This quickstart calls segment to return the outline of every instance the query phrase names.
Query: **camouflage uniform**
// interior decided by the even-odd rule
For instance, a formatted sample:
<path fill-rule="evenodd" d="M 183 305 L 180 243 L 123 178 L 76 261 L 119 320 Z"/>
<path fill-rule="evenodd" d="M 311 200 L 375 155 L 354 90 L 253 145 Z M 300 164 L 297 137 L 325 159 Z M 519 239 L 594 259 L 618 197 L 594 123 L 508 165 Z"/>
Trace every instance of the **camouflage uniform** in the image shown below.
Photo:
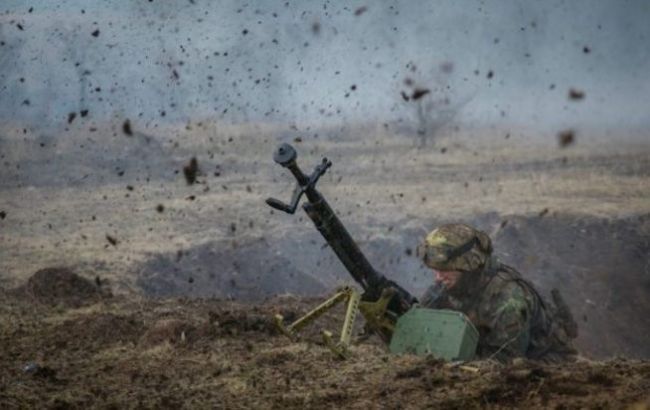
<path fill-rule="evenodd" d="M 557 292 L 553 291 L 554 307 L 548 304 L 528 281 L 524 280 L 516 270 L 498 261 L 492 254 L 492 245 L 488 235 L 463 224 L 452 224 L 440 227 L 427 236 L 419 251 L 425 263 L 433 269 L 444 271 L 459 271 L 463 273 L 455 286 L 448 291 L 436 283 L 429 288 L 421 300 L 421 306 L 438 309 L 450 309 L 463 312 L 480 332 L 477 353 L 478 358 L 494 358 L 503 362 L 515 357 L 523 357 L 551 362 L 570 360 L 577 354 L 570 340 L 577 335 L 577 328 L 566 306 Z"/>

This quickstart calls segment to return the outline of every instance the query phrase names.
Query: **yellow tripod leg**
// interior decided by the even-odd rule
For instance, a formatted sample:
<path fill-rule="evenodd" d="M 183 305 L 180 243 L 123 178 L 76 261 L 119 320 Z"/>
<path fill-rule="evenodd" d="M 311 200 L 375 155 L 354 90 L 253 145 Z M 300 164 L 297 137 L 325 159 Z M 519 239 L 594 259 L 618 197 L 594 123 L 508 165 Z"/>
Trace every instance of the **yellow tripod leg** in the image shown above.
<path fill-rule="evenodd" d="M 346 313 L 342 330 L 340 339 L 340 343 L 349 346 L 353 329 L 354 323 L 359 310 L 360 294 L 354 289 L 349 289 L 348 303 Z"/>
<path fill-rule="evenodd" d="M 284 319 L 282 315 L 275 315 L 274 321 L 277 328 L 286 336 L 294 342 L 297 338 L 297 332 L 315 320 L 327 311 L 348 297 L 349 291 L 352 288 L 345 287 L 327 300 L 288 326 L 284 326 Z"/>
<path fill-rule="evenodd" d="M 347 297 L 348 301 L 344 322 L 339 342 L 335 344 L 332 339 L 332 333 L 328 331 L 324 330 L 322 334 L 324 342 L 339 358 L 344 359 L 349 356 L 349 347 L 354 324 L 359 309 L 360 295 L 356 290 L 349 288 Z"/>
<path fill-rule="evenodd" d="M 340 340 L 336 344 L 333 340 L 333 334 L 326 330 L 321 331 L 324 343 L 339 357 L 344 359 L 349 356 L 349 348 L 355 320 L 359 310 L 360 302 L 360 295 L 358 291 L 351 287 L 344 287 L 331 297 L 288 326 L 285 326 L 283 315 L 275 315 L 274 320 L 276 327 L 286 336 L 292 341 L 296 341 L 298 337 L 298 332 L 333 307 L 343 301 L 347 301 L 347 306 L 343 326 L 341 332 Z"/>

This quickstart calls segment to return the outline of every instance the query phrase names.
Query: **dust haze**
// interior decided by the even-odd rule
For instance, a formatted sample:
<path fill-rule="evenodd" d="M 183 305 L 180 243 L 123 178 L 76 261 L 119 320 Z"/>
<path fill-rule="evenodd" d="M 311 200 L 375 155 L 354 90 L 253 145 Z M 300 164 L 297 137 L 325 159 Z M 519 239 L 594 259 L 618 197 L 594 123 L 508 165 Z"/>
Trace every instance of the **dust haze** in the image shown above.
<path fill-rule="evenodd" d="M 489 369 L 486 385 L 466 375 L 470 388 L 467 403 L 448 396 L 428 396 L 423 402 L 444 407 L 481 403 L 546 407 L 567 401 L 577 406 L 608 406 L 642 400 L 650 355 L 650 124 L 646 109 L 650 94 L 650 5 L 643 1 L 484 2 L 474 1 L 340 3 L 336 2 L 138 1 L 8 1 L 0 4 L 0 294 L 4 294 L 0 361 L 7 374 L 0 383 L 0 402 L 16 407 L 47 405 L 133 404 L 123 385 L 76 387 L 79 381 L 117 359 L 122 365 L 104 371 L 123 381 L 130 377 L 139 395 L 151 391 L 139 374 L 149 372 L 178 394 L 148 396 L 141 404 L 157 407 L 185 404 L 191 389 L 199 389 L 204 400 L 215 400 L 185 373 L 177 379 L 165 370 L 164 357 L 173 357 L 173 369 L 189 359 L 203 383 L 218 381 L 223 406 L 324 406 L 363 407 L 365 402 L 349 389 L 331 387 L 341 381 L 333 370 L 321 387 L 310 385 L 314 363 L 329 366 L 325 347 L 312 343 L 290 344 L 269 326 L 270 311 L 297 315 L 352 279 L 302 210 L 286 216 L 265 205 L 267 196 L 289 201 L 294 178 L 272 160 L 277 144 L 292 143 L 306 172 L 326 157 L 334 163 L 317 185 L 375 268 L 419 296 L 432 281 L 431 274 L 415 256 L 415 248 L 427 231 L 444 222 L 468 222 L 491 234 L 499 258 L 517 268 L 547 296 L 552 288 L 560 288 L 579 325 L 578 349 L 592 360 L 615 360 L 601 370 L 576 366 L 571 388 L 560 389 L 564 375 L 535 368 L 509 392 L 500 387 L 519 369 Z M 408 358 L 389 358 L 398 371 L 382 370 L 371 381 L 379 394 L 397 378 L 393 397 L 408 397 L 408 379 L 445 384 L 449 373 L 431 380 L 430 362 Z M 276 402 L 269 382 L 290 373 L 298 385 Z M 357 354 L 377 368 L 384 366 L 380 345 L 360 345 Z M 347 374 L 363 374 L 362 362 L 340 364 Z M 262 390 L 246 374 L 252 368 L 260 369 Z M 597 386 L 610 388 L 619 395 L 596 395 Z M 149 368 L 133 359 L 141 354 L 153 361 Z M 76 375 L 67 368 L 73 359 L 83 369 Z M 242 361 L 227 363 L 223 352 Z M 44 395 L 48 387 L 57 392 L 53 399 Z M 116 338 L 100 336 L 115 328 Z"/>

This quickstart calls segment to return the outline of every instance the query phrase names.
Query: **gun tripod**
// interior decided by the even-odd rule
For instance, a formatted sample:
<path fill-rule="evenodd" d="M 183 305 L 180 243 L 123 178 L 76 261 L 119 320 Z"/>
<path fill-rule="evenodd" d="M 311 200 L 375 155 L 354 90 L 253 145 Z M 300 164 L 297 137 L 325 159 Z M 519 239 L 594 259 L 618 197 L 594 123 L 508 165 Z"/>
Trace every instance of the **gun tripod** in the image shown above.
<path fill-rule="evenodd" d="M 347 305 L 339 341 L 334 343 L 332 331 L 324 330 L 320 331 L 326 346 L 338 357 L 342 359 L 349 357 L 349 351 L 354 323 L 360 310 L 370 328 L 388 330 L 391 334 L 395 328 L 393 322 L 386 317 L 388 304 L 394 293 L 392 288 L 386 290 L 376 302 L 361 301 L 361 294 L 355 289 L 347 285 L 341 289 L 328 299 L 288 326 L 284 325 L 284 317 L 280 314 L 275 315 L 275 323 L 278 329 L 293 342 L 299 338 L 298 332 L 315 321 L 325 313 L 341 303 L 346 303 Z"/>
<path fill-rule="evenodd" d="M 281 316 L 275 318 L 276 323 L 282 332 L 292 339 L 296 339 L 296 333 L 337 304 L 347 302 L 347 308 L 340 339 L 336 344 L 332 339 L 332 334 L 326 331 L 322 332 L 325 343 L 340 357 L 346 357 L 348 350 L 354 321 L 359 310 L 364 316 L 369 328 L 378 334 L 386 344 L 390 342 L 397 318 L 409 310 L 418 300 L 396 283 L 388 279 L 374 269 L 320 192 L 316 189 L 316 185 L 321 176 L 332 166 L 332 162 L 325 157 L 309 176 L 302 172 L 296 161 L 297 153 L 290 144 L 283 144 L 278 147 L 273 156 L 276 163 L 289 170 L 297 181 L 289 204 L 274 198 L 267 198 L 266 203 L 273 208 L 294 215 L 304 194 L 308 200 L 301 206 L 352 277 L 364 291 L 363 297 L 352 287 L 345 287 L 301 318 L 285 327 Z"/>

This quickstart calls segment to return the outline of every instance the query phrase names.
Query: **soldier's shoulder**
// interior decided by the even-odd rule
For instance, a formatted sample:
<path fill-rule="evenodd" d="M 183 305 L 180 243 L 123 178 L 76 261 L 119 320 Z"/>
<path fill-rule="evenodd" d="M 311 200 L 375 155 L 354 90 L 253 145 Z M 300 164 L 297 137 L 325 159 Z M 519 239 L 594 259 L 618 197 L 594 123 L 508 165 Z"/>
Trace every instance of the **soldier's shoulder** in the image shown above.
<path fill-rule="evenodd" d="M 486 287 L 485 293 L 492 298 L 508 298 L 529 299 L 531 296 L 529 290 L 519 275 L 513 275 L 503 271 L 500 271 L 495 274 Z"/>

